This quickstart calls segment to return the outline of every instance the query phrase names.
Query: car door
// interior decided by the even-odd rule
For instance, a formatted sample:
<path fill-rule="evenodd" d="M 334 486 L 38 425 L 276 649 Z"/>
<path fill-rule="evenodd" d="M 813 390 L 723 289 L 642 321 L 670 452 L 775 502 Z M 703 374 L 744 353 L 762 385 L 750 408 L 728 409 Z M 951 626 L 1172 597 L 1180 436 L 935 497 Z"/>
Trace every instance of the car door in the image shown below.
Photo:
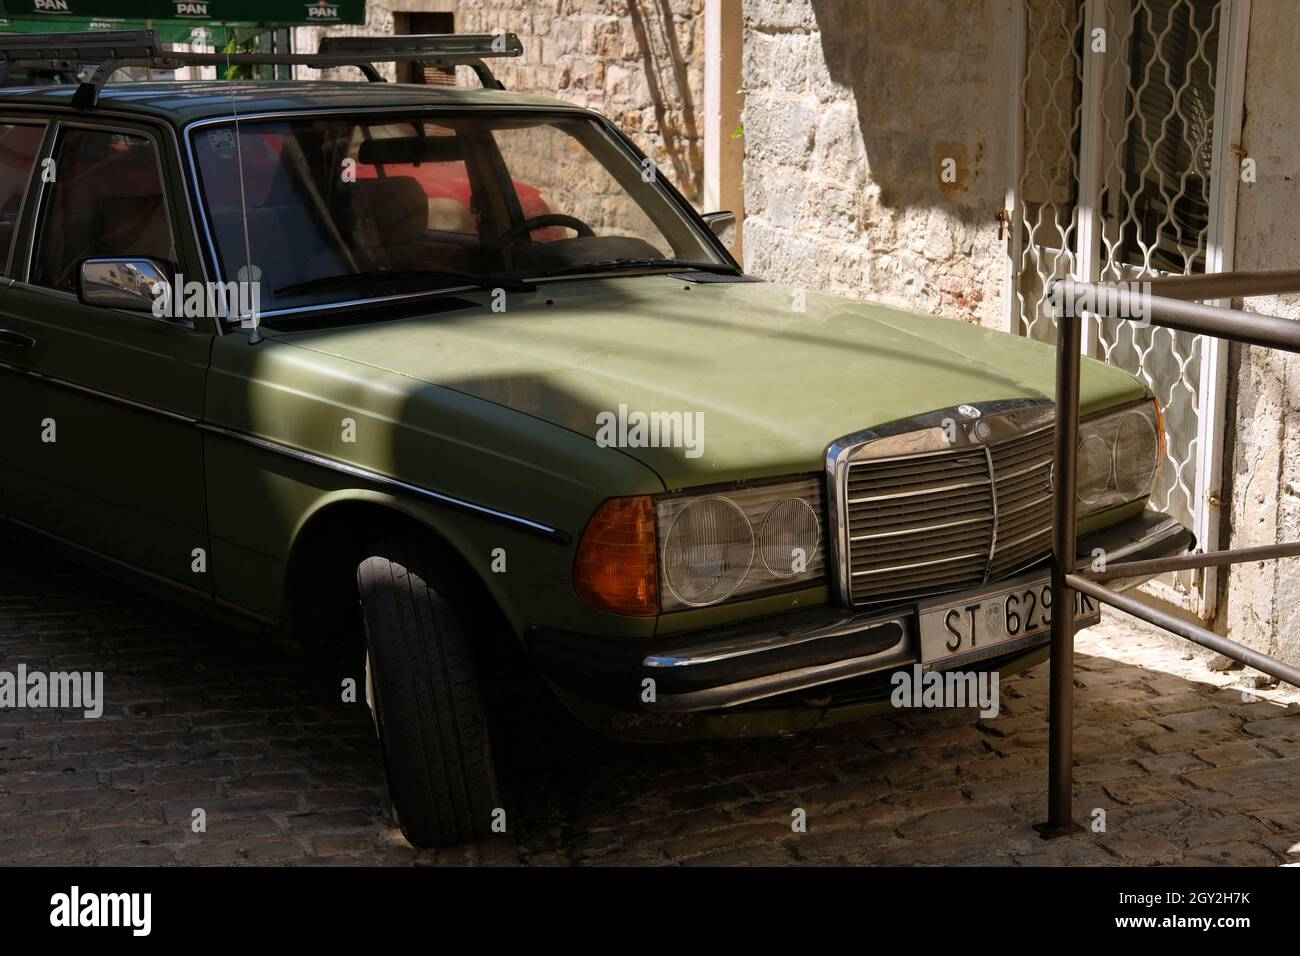
<path fill-rule="evenodd" d="M 0 376 L 0 479 L 11 519 L 141 571 L 209 594 L 201 434 L 194 425 L 201 416 L 213 327 L 207 320 L 176 321 L 140 311 L 86 304 L 78 298 L 80 263 L 88 258 L 150 257 L 183 271 L 181 250 L 192 251 L 192 243 L 181 243 L 183 191 L 174 187 L 180 166 L 164 150 L 169 134 L 151 126 L 55 118 L 45 142 L 45 157 L 37 166 L 23 219 L 24 242 L 16 243 L 10 283 L 0 294 L 0 324 L 13 344 L 0 348 L 5 365 Z"/>
<path fill-rule="evenodd" d="M 0 265 L 4 278 L 0 291 L 10 283 L 12 257 L 34 168 L 49 127 L 46 120 L 20 117 L 0 118 Z M 0 325 L 0 377 L 16 354 L 28 347 L 28 337 Z M 3 490 L 3 469 L 0 469 L 0 515 L 8 515 L 8 509 Z M 4 381 L 0 383 L 0 398 L 9 396 Z M 0 462 L 4 459 L 4 447 L 0 444 Z M 0 411 L 7 410 L 9 405 L 0 405 Z"/>

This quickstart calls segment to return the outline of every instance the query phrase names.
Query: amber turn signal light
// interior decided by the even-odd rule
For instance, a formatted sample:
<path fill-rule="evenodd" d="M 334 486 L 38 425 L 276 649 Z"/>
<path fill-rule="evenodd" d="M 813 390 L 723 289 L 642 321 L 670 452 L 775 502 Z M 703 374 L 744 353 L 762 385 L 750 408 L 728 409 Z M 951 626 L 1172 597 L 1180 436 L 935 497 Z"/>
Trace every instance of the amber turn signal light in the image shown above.
<path fill-rule="evenodd" d="M 589 523 L 580 540 L 575 565 L 575 589 L 584 601 L 599 609 L 625 615 L 652 616 L 658 614 L 658 575 L 653 501 L 648 495 L 610 499 L 602 504 Z"/>

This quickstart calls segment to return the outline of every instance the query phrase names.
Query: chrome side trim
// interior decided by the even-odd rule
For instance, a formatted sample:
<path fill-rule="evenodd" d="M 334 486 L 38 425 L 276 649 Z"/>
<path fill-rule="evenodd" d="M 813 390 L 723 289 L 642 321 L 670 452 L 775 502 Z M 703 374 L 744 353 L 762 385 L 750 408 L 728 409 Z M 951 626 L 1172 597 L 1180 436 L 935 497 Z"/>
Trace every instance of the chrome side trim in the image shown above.
<path fill-rule="evenodd" d="M 204 432 L 244 443 L 256 448 L 339 473 L 366 482 L 432 500 L 442 505 L 516 527 L 534 533 L 560 544 L 569 544 L 573 540 L 567 532 L 533 520 L 502 511 L 406 482 L 384 474 L 297 449 L 240 431 L 205 422 L 198 422 L 197 427 Z"/>
<path fill-rule="evenodd" d="M 50 386 L 80 393 L 110 403 L 185 425 L 196 425 L 198 420 L 161 407 L 138 401 L 42 373 L 32 369 L 0 361 L 0 370 L 29 378 Z"/>
<path fill-rule="evenodd" d="M 201 431 L 240 441 L 258 448 L 337 472 L 372 484 L 376 484 L 435 501 L 442 505 L 521 528 L 561 544 L 569 544 L 573 540 L 567 532 L 530 519 L 504 512 L 402 481 L 380 473 L 296 449 L 289 446 L 173 412 L 167 409 L 134 400 L 0 361 L 0 370 L 26 377 L 50 386 L 72 391 L 116 405 L 165 419 L 181 425 L 197 427 Z"/>

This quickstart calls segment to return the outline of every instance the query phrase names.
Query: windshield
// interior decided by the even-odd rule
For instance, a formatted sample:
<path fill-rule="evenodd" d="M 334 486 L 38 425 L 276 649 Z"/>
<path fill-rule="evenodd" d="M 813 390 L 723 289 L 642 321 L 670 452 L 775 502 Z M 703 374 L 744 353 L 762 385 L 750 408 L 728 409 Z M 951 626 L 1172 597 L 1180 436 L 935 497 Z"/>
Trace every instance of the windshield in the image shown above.
<path fill-rule="evenodd" d="M 234 124 L 202 127 L 194 132 L 193 147 L 216 250 L 226 282 L 250 274 L 259 279 L 262 308 L 271 310 L 473 284 L 483 285 L 592 271 L 613 273 L 657 267 L 732 270 L 675 202 L 602 126 L 590 118 L 564 113 L 490 113 L 476 112 L 397 119 L 320 117 L 240 121 L 237 143 Z"/>

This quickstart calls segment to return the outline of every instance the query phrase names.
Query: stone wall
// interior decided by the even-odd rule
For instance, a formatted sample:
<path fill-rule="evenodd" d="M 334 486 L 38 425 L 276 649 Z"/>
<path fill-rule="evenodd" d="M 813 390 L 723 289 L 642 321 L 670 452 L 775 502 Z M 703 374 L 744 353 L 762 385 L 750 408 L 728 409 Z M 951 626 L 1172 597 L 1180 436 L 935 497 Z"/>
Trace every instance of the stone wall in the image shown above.
<path fill-rule="evenodd" d="M 1012 9 L 1009 0 L 972 0 L 958 8 L 946 0 L 914 0 L 901 9 L 896 0 L 743 0 L 744 29 L 746 265 L 752 272 L 775 281 L 875 299 L 998 327 L 1005 325 L 1000 298 L 1006 261 L 994 216 L 1005 202 L 1008 69 L 1006 59 Z"/>
<path fill-rule="evenodd" d="M 522 59 L 493 61 L 492 68 L 508 89 L 557 97 L 599 111 L 619 125 L 689 199 L 698 203 L 702 195 L 702 130 L 700 117 L 703 101 L 704 0 L 461 0 L 457 3 L 446 0 L 370 0 L 366 26 L 329 28 L 330 34 L 393 34 L 395 12 L 444 11 L 455 13 L 457 33 L 515 32 L 525 48 Z M 295 31 L 295 49 L 313 51 L 323 30 L 305 27 Z M 460 83 L 477 83 L 472 74 L 462 69 Z M 385 75 L 395 75 L 390 64 Z"/>
<path fill-rule="evenodd" d="M 1256 181 L 1239 184 L 1235 256 L 1236 270 L 1295 269 L 1300 263 L 1300 218 L 1296 214 L 1300 177 L 1300 133 L 1291 121 L 1300 92 L 1297 69 L 1300 64 L 1300 26 L 1292 4 L 1283 0 L 1256 0 L 1252 7 L 1248 49 L 1242 148 L 1256 163 Z M 1300 356 L 1246 346 L 1233 346 L 1230 359 L 1229 484 L 1224 493 L 1230 508 L 1231 547 L 1262 545 L 1300 539 Z M 1220 622 L 1229 637 L 1300 664 L 1300 558 L 1235 566 L 1227 576 Z M 1300 296 L 1247 299 L 1249 310 L 1300 320 Z"/>

